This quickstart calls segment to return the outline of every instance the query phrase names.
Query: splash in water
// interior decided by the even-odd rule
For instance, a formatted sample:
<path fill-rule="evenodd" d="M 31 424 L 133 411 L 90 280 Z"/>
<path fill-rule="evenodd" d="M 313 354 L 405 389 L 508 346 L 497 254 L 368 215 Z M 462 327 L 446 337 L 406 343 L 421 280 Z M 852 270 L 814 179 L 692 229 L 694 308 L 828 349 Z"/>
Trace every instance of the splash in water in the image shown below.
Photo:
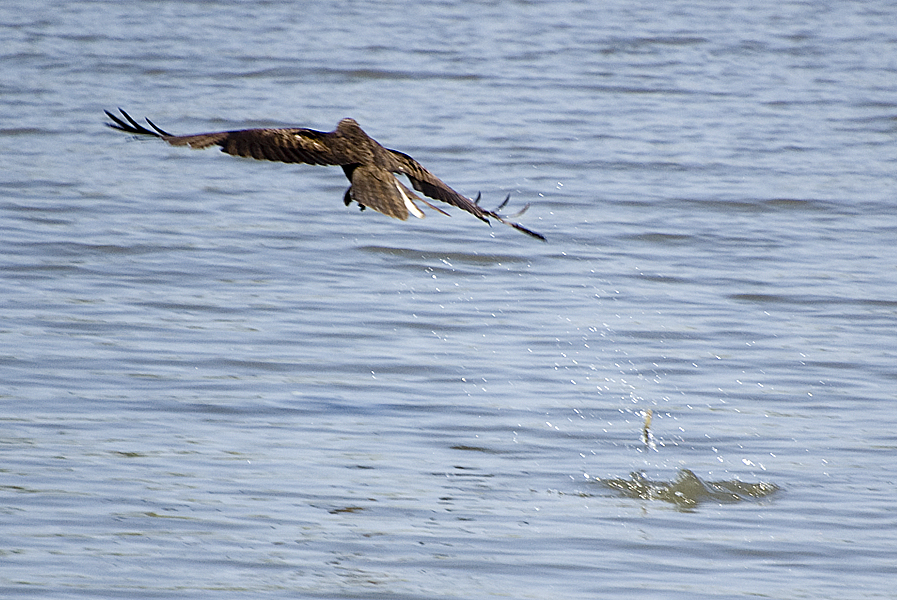
<path fill-rule="evenodd" d="M 685 510 L 693 509 L 703 502 L 714 501 L 720 503 L 735 503 L 748 500 L 755 500 L 768 497 L 780 489 L 775 484 L 763 482 L 755 483 L 747 483 L 735 480 L 708 482 L 702 480 L 688 469 L 682 469 L 673 482 L 650 481 L 641 473 L 632 472 L 629 479 L 595 479 L 598 483 L 627 497 L 648 500 L 661 500 L 675 504 L 679 508 Z"/>

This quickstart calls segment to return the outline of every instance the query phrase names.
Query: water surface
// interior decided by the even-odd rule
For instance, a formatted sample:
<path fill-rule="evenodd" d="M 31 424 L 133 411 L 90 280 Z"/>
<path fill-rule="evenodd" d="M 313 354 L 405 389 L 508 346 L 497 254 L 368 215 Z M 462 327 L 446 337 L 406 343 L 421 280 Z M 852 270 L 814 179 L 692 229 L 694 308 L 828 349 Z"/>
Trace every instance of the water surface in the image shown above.
<path fill-rule="evenodd" d="M 103 2 L 31 3 L 1 8 L 4 74 L 0 82 L 0 507 L 0 590 L 5 597 L 310 598 L 711 598 L 752 597 L 873 598 L 893 595 L 895 527 L 893 474 L 897 285 L 895 9 L 887 3 L 526 3 L 409 3 Z M 406 223 L 341 205 L 346 182 L 339 169 L 256 162 L 133 140 L 104 127 L 102 110 L 119 106 L 176 133 L 290 124 L 328 130 L 350 115 L 383 144 L 411 154 L 454 188 L 493 207 L 512 192 L 511 211 L 533 204 L 520 222 L 548 236 L 547 244 L 457 212 Z M 648 493 L 684 483 L 702 500 L 684 508 Z M 645 411 L 651 409 L 651 445 L 641 440 Z M 607 487 L 606 481 L 626 483 L 633 495 Z"/>

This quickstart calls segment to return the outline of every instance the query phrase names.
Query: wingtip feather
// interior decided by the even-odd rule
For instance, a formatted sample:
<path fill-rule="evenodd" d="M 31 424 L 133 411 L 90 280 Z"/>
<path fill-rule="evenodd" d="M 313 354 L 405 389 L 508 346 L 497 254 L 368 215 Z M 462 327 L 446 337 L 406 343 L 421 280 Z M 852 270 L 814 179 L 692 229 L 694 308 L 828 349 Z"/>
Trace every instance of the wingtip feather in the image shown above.
<path fill-rule="evenodd" d="M 107 110 L 104 110 L 105 114 L 114 122 L 106 125 L 114 129 L 137 135 L 148 135 L 156 137 L 171 137 L 171 135 L 157 127 L 148 118 L 147 121 L 155 131 L 147 128 L 139 123 L 134 119 L 125 111 L 119 107 L 120 116 L 114 114 Z"/>

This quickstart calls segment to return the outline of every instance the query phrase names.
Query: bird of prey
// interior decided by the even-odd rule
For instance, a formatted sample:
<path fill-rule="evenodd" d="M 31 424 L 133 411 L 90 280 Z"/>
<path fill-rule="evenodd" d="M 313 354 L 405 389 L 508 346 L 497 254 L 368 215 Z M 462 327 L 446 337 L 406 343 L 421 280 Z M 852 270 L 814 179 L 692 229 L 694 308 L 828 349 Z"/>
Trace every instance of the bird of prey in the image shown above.
<path fill-rule="evenodd" d="M 414 202 L 419 201 L 444 214 L 449 214 L 408 189 L 395 175 L 405 175 L 415 190 L 429 197 L 455 206 L 488 223 L 493 219 L 544 241 L 544 236 L 507 219 L 498 213 L 507 203 L 511 195 L 495 210 L 484 209 L 478 204 L 480 196 L 472 200 L 456 192 L 408 155 L 384 147 L 365 133 L 353 118 L 342 119 L 333 132 L 324 132 L 303 128 L 259 128 L 184 135 L 173 135 L 159 128 L 147 118 L 148 129 L 120 108 L 121 116 L 104 111 L 112 121 L 108 126 L 131 134 L 151 136 L 161 139 L 174 146 L 187 146 L 196 150 L 218 145 L 222 151 L 231 155 L 278 162 L 341 166 L 351 185 L 345 193 L 343 202 L 348 206 L 353 200 L 363 209 L 367 207 L 394 218 L 406 220 L 410 213 L 419 218 L 426 216 Z"/>

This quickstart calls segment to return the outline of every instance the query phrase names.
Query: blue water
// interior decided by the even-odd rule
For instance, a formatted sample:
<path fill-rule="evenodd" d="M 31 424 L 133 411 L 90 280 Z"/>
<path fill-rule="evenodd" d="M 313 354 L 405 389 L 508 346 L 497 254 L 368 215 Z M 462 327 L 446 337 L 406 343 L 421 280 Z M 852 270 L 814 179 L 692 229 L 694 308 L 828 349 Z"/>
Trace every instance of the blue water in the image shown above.
<path fill-rule="evenodd" d="M 178 2 L 34 2 L 0 6 L 0 458 L 0 593 L 3 597 L 304 598 L 891 598 L 897 573 L 893 420 L 897 359 L 897 8 L 886 2 L 830 3 L 346 2 L 342 3 Z M 347 182 L 339 169 L 257 162 L 134 139 L 105 127 L 103 110 L 120 107 L 178 134 L 268 125 L 330 129 L 349 115 L 385 146 L 409 153 L 456 189 L 493 207 L 511 192 L 510 212 L 532 205 L 518 220 L 548 237 L 546 244 L 455 210 L 404 223 L 341 203 Z"/>

